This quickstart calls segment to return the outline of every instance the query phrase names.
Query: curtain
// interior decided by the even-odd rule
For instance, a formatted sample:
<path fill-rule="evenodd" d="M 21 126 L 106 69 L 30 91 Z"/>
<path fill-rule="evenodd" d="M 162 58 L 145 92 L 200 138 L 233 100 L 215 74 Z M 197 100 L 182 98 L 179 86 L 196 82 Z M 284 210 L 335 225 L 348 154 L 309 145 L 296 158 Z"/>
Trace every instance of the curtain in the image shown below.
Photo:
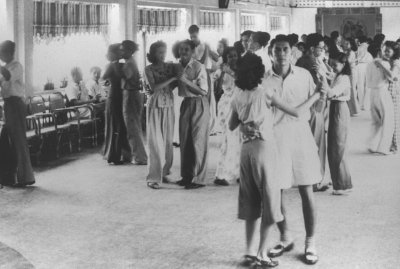
<path fill-rule="evenodd" d="M 180 14 L 179 10 L 165 9 L 157 9 L 143 8 L 139 8 L 138 24 L 139 28 L 142 32 L 158 33 L 175 31 L 179 26 L 179 18 Z"/>
<path fill-rule="evenodd" d="M 201 10 L 200 13 L 200 26 L 207 29 L 214 30 L 222 30 L 224 27 L 224 20 L 225 20 L 224 16 L 224 12 L 212 11 Z"/>

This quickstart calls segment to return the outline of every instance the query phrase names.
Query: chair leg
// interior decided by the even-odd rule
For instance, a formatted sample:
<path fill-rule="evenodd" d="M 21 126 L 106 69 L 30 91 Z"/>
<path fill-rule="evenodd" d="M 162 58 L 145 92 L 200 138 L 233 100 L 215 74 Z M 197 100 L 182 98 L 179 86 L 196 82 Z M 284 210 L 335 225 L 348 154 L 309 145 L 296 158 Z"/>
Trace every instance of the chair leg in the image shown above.
<path fill-rule="evenodd" d="M 63 133 L 59 133 L 58 135 L 57 133 L 57 138 L 56 153 L 56 158 L 57 160 L 60 156 L 60 147 L 62 136 Z"/>

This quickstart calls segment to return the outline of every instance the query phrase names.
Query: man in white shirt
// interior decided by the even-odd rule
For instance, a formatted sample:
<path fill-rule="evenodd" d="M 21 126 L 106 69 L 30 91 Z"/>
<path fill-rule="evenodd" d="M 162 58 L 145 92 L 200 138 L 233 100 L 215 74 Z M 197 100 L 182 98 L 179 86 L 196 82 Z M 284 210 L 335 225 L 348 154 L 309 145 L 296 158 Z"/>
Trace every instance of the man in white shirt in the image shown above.
<path fill-rule="evenodd" d="M 86 87 L 88 90 L 90 99 L 94 99 L 97 101 L 105 101 L 105 100 L 107 96 L 105 91 L 103 87 L 100 83 L 101 72 L 101 68 L 96 66 L 90 69 L 90 72 L 92 77 L 86 83 Z"/>
<path fill-rule="evenodd" d="M 209 101 L 207 95 L 209 90 L 207 73 L 205 67 L 199 62 L 192 57 L 195 50 L 195 44 L 190 40 L 186 40 L 181 42 L 179 49 L 180 61 L 184 71 L 179 76 L 178 90 L 181 97 L 184 97 L 181 107 L 179 125 L 181 160 L 181 180 L 177 182 L 178 185 L 183 186 L 187 189 L 194 189 L 204 187 L 204 182 L 206 177 L 208 149 L 208 143 L 210 128 L 209 129 L 210 114 Z"/>
<path fill-rule="evenodd" d="M 72 80 L 69 86 L 66 88 L 65 93 L 67 97 L 68 101 L 68 106 L 79 106 L 92 103 L 94 102 L 94 100 L 90 100 L 88 91 L 83 80 L 82 70 L 78 67 L 74 67 L 71 71 L 71 76 Z M 84 118 L 88 118 L 91 116 L 91 112 L 89 108 L 83 107 L 79 109 L 80 117 Z"/>
<path fill-rule="evenodd" d="M 270 35 L 266 32 L 253 32 L 250 38 L 249 45 L 250 50 L 255 54 L 260 57 L 265 68 L 265 73 L 266 73 L 271 69 L 272 65 L 271 59 L 268 54 L 267 46 L 270 39 Z"/>

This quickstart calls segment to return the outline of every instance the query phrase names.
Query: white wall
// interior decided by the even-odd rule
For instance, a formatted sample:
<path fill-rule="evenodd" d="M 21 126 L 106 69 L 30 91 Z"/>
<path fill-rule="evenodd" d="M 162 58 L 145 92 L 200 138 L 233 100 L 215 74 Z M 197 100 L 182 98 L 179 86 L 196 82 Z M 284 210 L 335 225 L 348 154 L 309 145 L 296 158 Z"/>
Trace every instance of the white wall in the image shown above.
<path fill-rule="evenodd" d="M 385 8 L 381 8 L 382 20 L 382 33 L 386 35 L 386 39 L 396 41 L 399 37 L 400 39 L 400 31 L 399 27 L 400 23 L 400 8 L 391 7 L 387 7 Z"/>
<path fill-rule="evenodd" d="M 294 33 L 298 34 L 300 37 L 302 34 L 306 34 L 315 33 L 316 31 L 316 24 L 315 19 L 317 12 L 317 8 L 293 8 L 292 11 L 291 32 Z"/>

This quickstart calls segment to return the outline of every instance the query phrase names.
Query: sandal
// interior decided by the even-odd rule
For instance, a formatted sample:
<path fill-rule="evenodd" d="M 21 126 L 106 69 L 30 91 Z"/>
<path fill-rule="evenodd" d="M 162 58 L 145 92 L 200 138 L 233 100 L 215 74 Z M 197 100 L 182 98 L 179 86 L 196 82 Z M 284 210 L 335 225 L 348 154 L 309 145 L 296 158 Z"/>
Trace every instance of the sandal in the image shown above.
<path fill-rule="evenodd" d="M 244 255 L 241 262 L 240 261 L 240 266 L 245 267 L 249 267 L 251 266 L 258 261 L 258 260 L 256 256 L 248 255 Z"/>
<path fill-rule="evenodd" d="M 305 263 L 309 265 L 312 265 L 317 263 L 319 258 L 318 257 L 316 253 L 314 251 L 306 250 L 304 257 Z"/>
<path fill-rule="evenodd" d="M 294 246 L 294 242 L 292 242 L 285 246 L 283 243 L 284 242 L 281 242 L 273 248 L 268 252 L 268 256 L 271 258 L 279 257 L 280 256 L 285 252 L 291 251 L 292 250 Z"/>
<path fill-rule="evenodd" d="M 271 268 L 275 267 L 279 265 L 279 262 L 271 259 L 267 261 L 268 260 L 263 260 L 257 259 L 257 263 L 255 264 L 254 268 L 258 269 Z"/>
<path fill-rule="evenodd" d="M 149 188 L 156 189 L 160 189 L 160 187 L 158 183 L 154 182 L 148 182 L 147 185 Z"/>

